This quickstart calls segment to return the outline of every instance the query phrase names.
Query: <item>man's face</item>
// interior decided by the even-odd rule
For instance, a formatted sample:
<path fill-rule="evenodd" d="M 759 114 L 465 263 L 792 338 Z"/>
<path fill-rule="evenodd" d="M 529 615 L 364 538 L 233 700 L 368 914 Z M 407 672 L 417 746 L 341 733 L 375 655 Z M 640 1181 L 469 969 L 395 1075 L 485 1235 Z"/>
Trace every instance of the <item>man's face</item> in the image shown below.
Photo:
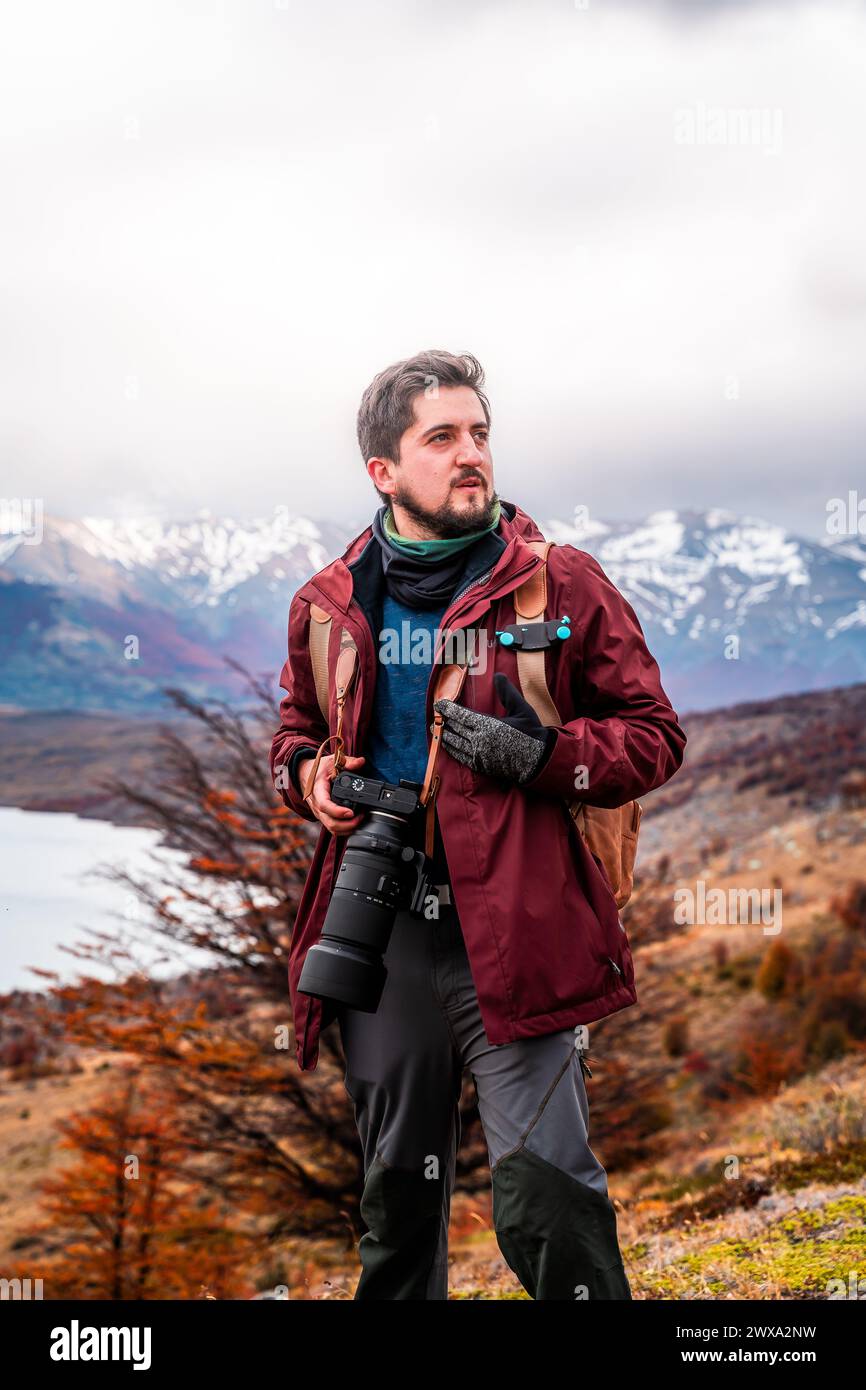
<path fill-rule="evenodd" d="M 397 528 L 401 535 L 453 537 L 483 528 L 491 521 L 495 495 L 488 426 L 480 399 L 470 387 L 442 387 L 435 396 L 421 393 L 413 399 L 414 421 L 401 437 L 398 463 L 380 458 L 368 460 L 368 472 L 379 490 L 389 494 Z"/>

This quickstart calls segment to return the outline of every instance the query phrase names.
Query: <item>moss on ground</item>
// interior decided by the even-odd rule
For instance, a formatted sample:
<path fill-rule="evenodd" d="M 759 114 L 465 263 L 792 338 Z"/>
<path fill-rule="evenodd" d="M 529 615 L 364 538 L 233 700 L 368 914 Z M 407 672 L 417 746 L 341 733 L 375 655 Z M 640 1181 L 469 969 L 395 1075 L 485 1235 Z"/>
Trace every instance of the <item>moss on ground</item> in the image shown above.
<path fill-rule="evenodd" d="M 768 1297 L 767 1290 L 773 1290 L 773 1295 L 826 1297 L 829 1280 L 847 1280 L 851 1269 L 866 1273 L 866 1196 L 849 1195 L 836 1198 L 815 1209 L 793 1212 L 751 1237 L 731 1237 L 709 1242 L 700 1249 L 685 1250 L 658 1271 L 640 1268 L 637 1245 L 626 1257 L 629 1280 L 635 1297 L 673 1299 L 731 1295 L 739 1299 Z"/>

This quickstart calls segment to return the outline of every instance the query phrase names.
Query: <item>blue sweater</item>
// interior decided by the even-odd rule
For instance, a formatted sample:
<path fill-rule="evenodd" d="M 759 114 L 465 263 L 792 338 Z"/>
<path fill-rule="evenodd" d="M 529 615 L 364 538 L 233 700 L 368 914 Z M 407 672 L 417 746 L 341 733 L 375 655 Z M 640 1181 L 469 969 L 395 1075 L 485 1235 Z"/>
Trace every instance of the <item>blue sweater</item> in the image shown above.
<path fill-rule="evenodd" d="M 426 692 L 433 664 L 434 638 L 448 604 L 436 610 L 411 609 L 386 593 L 384 598 L 377 656 L 377 669 L 373 711 L 363 752 L 366 760 L 361 769 L 366 775 L 398 783 L 401 778 L 423 783 L 429 754 L 426 718 Z M 437 814 L 431 874 L 432 882 L 449 882 L 449 875 Z M 420 849 L 424 847 L 425 812 L 419 811 L 414 831 L 408 842 Z"/>
<path fill-rule="evenodd" d="M 386 594 L 383 599 L 374 705 L 365 752 L 363 772 L 396 783 L 402 778 L 422 783 L 428 759 L 428 741 L 425 706 L 427 689 L 433 664 L 434 638 L 448 604 L 436 610 L 414 610 Z"/>

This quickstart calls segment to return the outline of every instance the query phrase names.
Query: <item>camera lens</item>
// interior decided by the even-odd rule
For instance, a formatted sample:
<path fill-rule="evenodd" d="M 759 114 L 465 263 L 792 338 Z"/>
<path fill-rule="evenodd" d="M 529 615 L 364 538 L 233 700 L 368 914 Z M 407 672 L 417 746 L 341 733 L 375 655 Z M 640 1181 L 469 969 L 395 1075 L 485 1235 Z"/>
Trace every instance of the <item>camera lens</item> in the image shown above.
<path fill-rule="evenodd" d="M 377 1011 L 387 974 L 382 958 L 387 948 L 397 911 L 411 899 L 411 889 L 417 878 L 415 851 L 406 844 L 407 824 L 406 818 L 373 810 L 367 822 L 348 838 L 319 941 L 307 951 L 298 986 L 299 991 L 330 999 L 366 1013 Z"/>

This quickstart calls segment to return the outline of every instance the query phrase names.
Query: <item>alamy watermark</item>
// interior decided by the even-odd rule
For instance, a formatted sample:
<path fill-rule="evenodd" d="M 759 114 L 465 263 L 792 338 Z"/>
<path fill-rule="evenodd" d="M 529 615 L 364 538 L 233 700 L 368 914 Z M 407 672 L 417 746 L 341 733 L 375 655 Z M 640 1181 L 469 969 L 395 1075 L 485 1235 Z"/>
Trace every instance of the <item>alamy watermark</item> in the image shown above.
<path fill-rule="evenodd" d="M 708 888 L 705 880 L 697 879 L 695 888 L 677 888 L 674 893 L 674 922 L 679 925 L 709 925 L 762 923 L 763 935 L 776 935 L 782 930 L 782 888 L 750 888 Z"/>
<path fill-rule="evenodd" d="M 383 665 L 415 665 L 430 666 L 442 664 L 468 665 L 470 676 L 482 673 L 487 670 L 488 650 L 495 639 L 488 639 L 484 630 L 475 628 L 429 628 L 422 625 L 415 626 L 405 618 L 398 627 L 383 627 L 379 634 L 379 662 Z"/>
<path fill-rule="evenodd" d="M 0 536 L 11 535 L 20 537 L 24 544 L 40 544 L 43 537 L 44 502 L 42 498 L 27 498 L 0 498 Z"/>
<path fill-rule="evenodd" d="M 849 489 L 846 499 L 838 498 L 830 498 L 826 504 L 826 530 L 829 535 L 866 535 L 866 497 L 859 498 L 855 489 Z"/>
<path fill-rule="evenodd" d="M 700 102 L 690 107 L 679 107 L 674 110 L 674 141 L 681 146 L 749 147 L 761 149 L 765 154 L 776 155 L 781 151 L 783 134 L 783 110 L 777 107 L 730 107 L 708 106 Z"/>

